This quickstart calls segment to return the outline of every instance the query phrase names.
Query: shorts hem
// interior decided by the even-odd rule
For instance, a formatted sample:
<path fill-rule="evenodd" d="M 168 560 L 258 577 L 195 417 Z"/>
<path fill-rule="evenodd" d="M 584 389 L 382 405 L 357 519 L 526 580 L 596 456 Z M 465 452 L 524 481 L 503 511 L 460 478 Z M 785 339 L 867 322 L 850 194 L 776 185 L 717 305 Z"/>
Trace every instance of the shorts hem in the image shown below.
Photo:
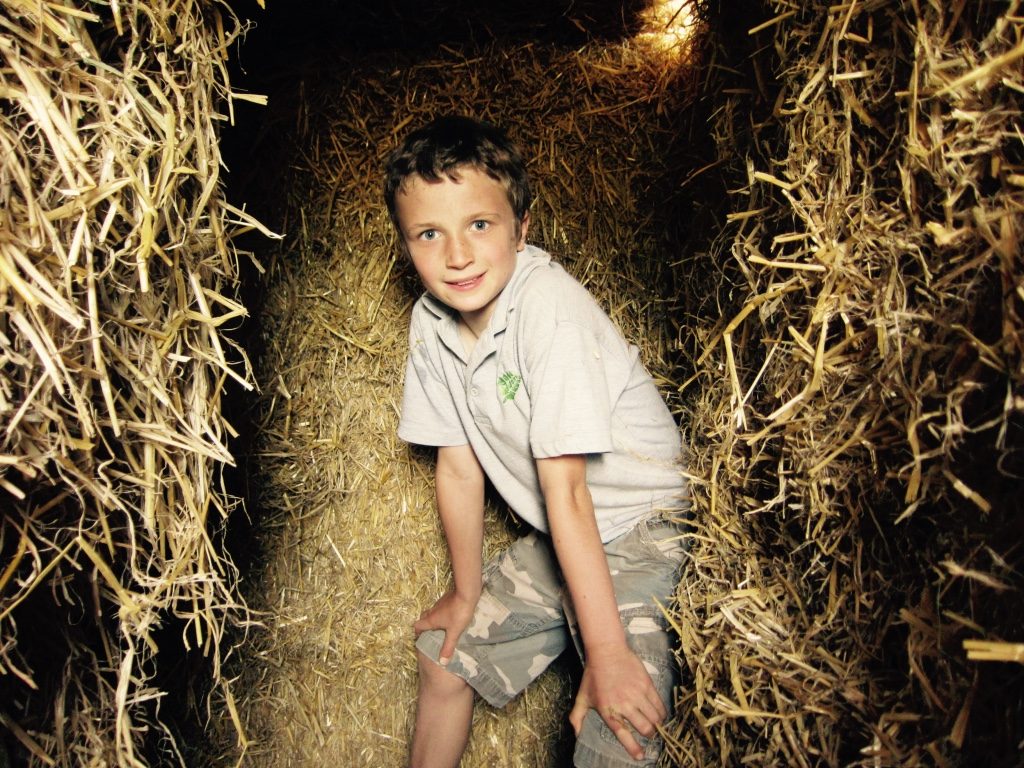
<path fill-rule="evenodd" d="M 585 743 L 577 742 L 573 760 L 574 768 L 653 768 L 657 762 L 657 757 L 646 755 L 640 760 L 633 760 L 623 748 L 621 755 L 612 755 L 597 750 Z"/>
<path fill-rule="evenodd" d="M 518 693 L 509 694 L 500 683 L 496 681 L 483 670 L 472 676 L 464 665 L 459 661 L 458 657 L 461 651 L 456 647 L 455 654 L 445 669 L 463 680 L 485 701 L 491 706 L 497 709 L 503 709 Z M 415 641 L 416 648 L 435 663 L 438 662 L 442 642 L 429 632 L 425 632 Z"/>

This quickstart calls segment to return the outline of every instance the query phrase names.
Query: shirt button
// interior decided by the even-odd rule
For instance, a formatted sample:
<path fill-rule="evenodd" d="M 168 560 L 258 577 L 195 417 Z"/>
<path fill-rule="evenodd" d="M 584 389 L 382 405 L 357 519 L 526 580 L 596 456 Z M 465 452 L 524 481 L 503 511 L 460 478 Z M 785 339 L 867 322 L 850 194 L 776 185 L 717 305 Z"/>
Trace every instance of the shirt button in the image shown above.
<path fill-rule="evenodd" d="M 471 388 L 470 393 L 474 397 L 478 395 L 478 388 L 474 386 L 474 387 Z"/>

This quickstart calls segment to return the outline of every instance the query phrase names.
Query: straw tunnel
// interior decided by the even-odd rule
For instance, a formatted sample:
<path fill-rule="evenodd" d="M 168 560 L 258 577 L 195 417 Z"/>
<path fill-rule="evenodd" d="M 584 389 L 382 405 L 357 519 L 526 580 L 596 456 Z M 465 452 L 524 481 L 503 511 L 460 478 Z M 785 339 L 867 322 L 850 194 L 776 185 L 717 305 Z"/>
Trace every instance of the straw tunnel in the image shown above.
<path fill-rule="evenodd" d="M 526 0 L 522 2 L 283 0 L 0 0 L 0 765 L 403 766 L 416 688 L 411 622 L 451 578 L 432 493 L 432 455 L 395 437 L 415 279 L 401 254 L 381 199 L 382 158 L 404 132 L 441 113 L 466 113 L 501 124 L 524 149 L 535 190 L 530 237 L 581 279 L 640 352 L 681 426 L 695 515 L 686 570 L 666 615 L 679 634 L 676 716 L 666 727 L 664 766 L 1024 766 L 1024 550 L 1024 260 L 1018 240 L 1024 218 L 1024 14 L 1017 0 L 790 2 L 786 0 Z M 465 766 L 565 766 L 573 739 L 566 717 L 580 669 L 567 657 L 502 713 L 478 703 Z M 489 498 L 485 550 L 495 552 L 523 529 L 496 497 Z"/>

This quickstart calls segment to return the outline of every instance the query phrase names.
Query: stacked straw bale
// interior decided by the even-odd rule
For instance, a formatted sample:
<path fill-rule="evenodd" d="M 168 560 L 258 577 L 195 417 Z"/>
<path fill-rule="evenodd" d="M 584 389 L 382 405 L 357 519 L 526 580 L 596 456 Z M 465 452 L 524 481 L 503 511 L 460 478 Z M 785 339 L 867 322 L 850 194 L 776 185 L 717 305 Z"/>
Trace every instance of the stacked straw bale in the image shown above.
<path fill-rule="evenodd" d="M 727 19 L 710 22 L 728 67 L 707 74 L 713 166 L 732 194 L 724 209 L 695 184 L 694 209 L 718 223 L 718 239 L 682 258 L 680 305 L 692 314 L 681 338 L 697 366 L 683 393 L 691 413 L 697 516 L 693 571 L 680 586 L 677 621 L 692 682 L 684 688 L 672 752 L 679 765 L 895 766 L 1020 765 L 1024 735 L 1024 677 L 1021 662 L 1022 510 L 1024 375 L 1024 267 L 1019 240 L 1024 200 L 1022 113 L 1024 20 L 1019 3 L 864 0 L 840 4 L 773 2 L 751 8 L 748 40 L 730 36 Z"/>
<path fill-rule="evenodd" d="M 665 56 L 639 39 L 570 49 L 547 44 L 502 43 L 451 45 L 420 55 L 387 54 L 321 61 L 322 71 L 305 73 L 296 115 L 288 128 L 287 195 L 282 221 L 267 221 L 288 234 L 268 260 L 257 376 L 261 390 L 253 474 L 261 480 L 256 501 L 262 578 L 250 585 L 249 603 L 263 614 L 236 690 L 246 727 L 245 764 L 259 766 L 309 765 L 396 766 L 404 764 L 414 706 L 416 677 L 412 622 L 446 589 L 451 576 L 433 499 L 432 452 L 408 448 L 395 435 L 406 353 L 409 310 L 419 291 L 401 255 L 381 197 L 383 157 L 405 132 L 444 112 L 470 113 L 503 125 L 525 148 L 536 190 L 530 241 L 547 247 L 599 297 L 667 386 L 671 338 L 666 312 L 672 253 L 663 237 L 664 164 L 678 133 L 671 120 L 686 99 L 685 60 Z M 569 764 L 567 734 L 571 669 L 557 667 L 501 714 L 479 704 L 465 766 L 559 766 Z M 487 552 L 503 546 L 516 526 L 493 504 L 487 514 Z M 294 72 L 283 73 L 289 87 L 296 87 Z"/>
<path fill-rule="evenodd" d="M 246 312 L 237 300 L 238 255 L 231 242 L 233 235 L 256 224 L 224 200 L 220 185 L 219 126 L 232 106 L 225 63 L 240 25 L 219 0 L 90 2 L 5 0 L 0 5 L 0 458 L 0 680 L 1 764 L 9 751 L 19 765 L 135 765 L 180 763 L 183 759 L 159 708 L 166 692 L 156 683 L 158 652 L 201 654 L 216 680 L 226 624 L 244 614 L 234 589 L 235 569 L 222 550 L 218 531 L 234 503 L 219 485 L 220 466 L 233 462 L 226 443 L 234 431 L 221 412 L 224 389 L 251 386 L 246 357 L 227 334 Z"/>

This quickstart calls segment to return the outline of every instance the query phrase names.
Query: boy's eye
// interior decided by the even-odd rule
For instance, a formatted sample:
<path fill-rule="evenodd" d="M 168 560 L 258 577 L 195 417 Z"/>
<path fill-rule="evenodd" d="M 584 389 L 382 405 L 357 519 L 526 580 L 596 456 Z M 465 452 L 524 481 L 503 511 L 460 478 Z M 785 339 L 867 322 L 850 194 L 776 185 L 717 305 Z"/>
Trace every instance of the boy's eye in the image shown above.
<path fill-rule="evenodd" d="M 486 230 L 489 226 L 489 222 L 482 220 L 476 220 L 471 225 L 474 231 L 482 231 Z"/>

